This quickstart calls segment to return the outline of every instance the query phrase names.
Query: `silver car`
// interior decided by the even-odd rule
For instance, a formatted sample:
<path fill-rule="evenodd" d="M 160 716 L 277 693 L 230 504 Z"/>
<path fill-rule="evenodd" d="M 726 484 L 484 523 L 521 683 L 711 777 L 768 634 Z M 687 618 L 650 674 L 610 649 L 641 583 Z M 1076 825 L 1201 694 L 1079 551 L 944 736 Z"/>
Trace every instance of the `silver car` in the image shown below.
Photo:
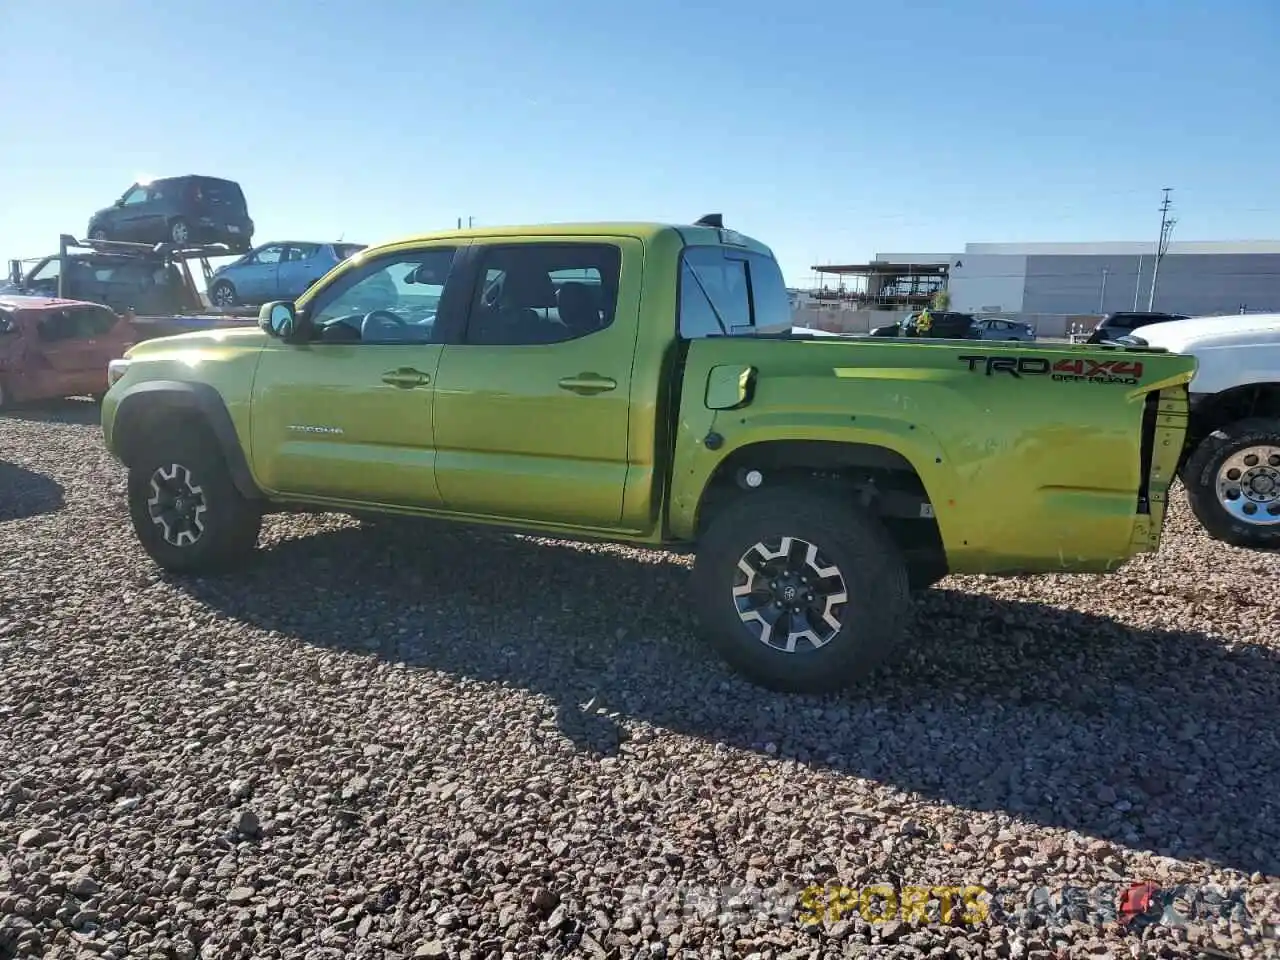
<path fill-rule="evenodd" d="M 973 323 L 971 336 L 975 339 L 1015 341 L 1036 341 L 1036 330 L 1028 324 L 1020 321 L 1015 321 L 994 317 L 977 318 Z"/>

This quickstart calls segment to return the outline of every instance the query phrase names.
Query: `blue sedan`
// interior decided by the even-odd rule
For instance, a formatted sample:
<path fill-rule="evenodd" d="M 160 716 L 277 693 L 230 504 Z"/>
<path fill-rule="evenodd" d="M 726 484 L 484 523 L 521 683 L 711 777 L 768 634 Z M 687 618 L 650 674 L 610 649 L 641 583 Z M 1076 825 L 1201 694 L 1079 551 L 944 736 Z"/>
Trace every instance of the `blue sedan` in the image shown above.
<path fill-rule="evenodd" d="M 1035 329 L 1025 322 L 1009 320 L 997 317 L 983 317 L 976 320 L 971 327 L 971 338 L 984 340 L 1029 341 L 1035 341 L 1037 337 Z"/>
<path fill-rule="evenodd" d="M 259 304 L 276 299 L 294 299 L 339 263 L 365 248 L 365 244 L 286 241 L 269 243 L 251 250 L 237 260 L 214 271 L 208 283 L 208 298 L 215 307 L 230 307 Z"/>

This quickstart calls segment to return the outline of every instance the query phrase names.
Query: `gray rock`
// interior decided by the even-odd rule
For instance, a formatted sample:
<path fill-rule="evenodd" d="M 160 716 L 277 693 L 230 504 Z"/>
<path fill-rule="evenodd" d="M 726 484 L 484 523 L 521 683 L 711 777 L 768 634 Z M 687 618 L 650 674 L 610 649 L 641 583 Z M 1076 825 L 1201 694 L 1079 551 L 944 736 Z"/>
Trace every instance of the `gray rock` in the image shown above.
<path fill-rule="evenodd" d="M 54 842 L 58 839 L 58 833 L 46 828 L 31 828 L 22 832 L 18 838 L 18 848 L 23 849 L 32 849 L 42 847 Z"/>

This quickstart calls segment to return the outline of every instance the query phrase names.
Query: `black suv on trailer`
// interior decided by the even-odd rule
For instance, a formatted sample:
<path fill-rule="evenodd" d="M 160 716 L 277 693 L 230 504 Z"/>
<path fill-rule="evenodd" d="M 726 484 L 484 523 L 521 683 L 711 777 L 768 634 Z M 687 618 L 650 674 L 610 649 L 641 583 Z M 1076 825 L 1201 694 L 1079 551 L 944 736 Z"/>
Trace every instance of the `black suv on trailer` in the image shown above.
<path fill-rule="evenodd" d="M 118 240 L 152 244 L 164 242 L 182 245 L 224 243 L 240 253 L 251 248 L 254 229 L 241 188 L 235 181 L 199 175 L 186 175 L 133 184 L 114 204 L 95 213 L 88 223 L 88 235 L 91 240 Z"/>

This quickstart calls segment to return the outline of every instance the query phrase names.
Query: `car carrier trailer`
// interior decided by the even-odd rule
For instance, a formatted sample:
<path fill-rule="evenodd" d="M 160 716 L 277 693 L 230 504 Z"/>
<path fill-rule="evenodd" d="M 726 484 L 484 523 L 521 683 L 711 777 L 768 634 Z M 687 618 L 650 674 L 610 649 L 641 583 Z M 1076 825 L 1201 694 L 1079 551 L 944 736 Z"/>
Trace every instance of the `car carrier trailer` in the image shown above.
<path fill-rule="evenodd" d="M 125 317 L 144 340 L 175 333 L 224 327 L 240 327 L 252 322 L 258 312 L 253 308 L 221 308 L 208 306 L 201 296 L 191 265 L 197 264 L 207 286 L 213 272 L 209 259 L 238 255 L 226 244 L 197 245 L 149 244 L 122 241 L 80 240 L 69 234 L 61 234 L 57 253 L 36 260 L 33 266 L 24 271 L 22 260 L 10 260 L 7 292 L 51 296 L 103 304 Z"/>

